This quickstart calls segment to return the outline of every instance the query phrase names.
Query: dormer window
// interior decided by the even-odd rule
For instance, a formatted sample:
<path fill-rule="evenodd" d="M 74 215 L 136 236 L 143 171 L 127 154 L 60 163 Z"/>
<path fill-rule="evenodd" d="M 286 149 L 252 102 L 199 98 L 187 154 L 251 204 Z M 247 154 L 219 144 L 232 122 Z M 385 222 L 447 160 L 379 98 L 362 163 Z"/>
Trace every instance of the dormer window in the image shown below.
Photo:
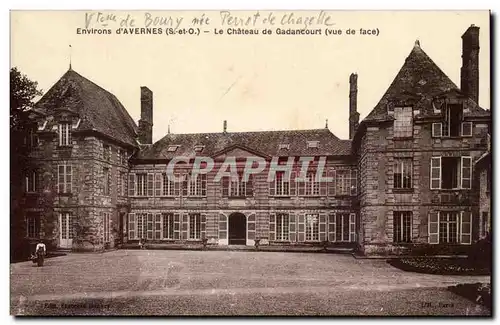
<path fill-rule="evenodd" d="M 462 103 L 456 103 L 450 104 L 449 102 L 442 110 L 443 117 L 443 121 L 439 123 L 432 123 L 432 137 L 468 137 L 472 136 L 472 131 L 473 123 L 468 121 L 466 122 L 463 121 L 463 112 L 464 112 Z"/>
<path fill-rule="evenodd" d="M 394 107 L 394 138 L 409 138 L 413 136 L 413 107 Z"/>
<path fill-rule="evenodd" d="M 280 144 L 279 146 L 279 150 L 288 150 L 290 149 L 290 145 L 288 144 Z"/>
<path fill-rule="evenodd" d="M 194 148 L 195 152 L 202 152 L 205 146 L 203 145 L 196 145 Z"/>
<path fill-rule="evenodd" d="M 308 141 L 307 143 L 307 147 L 310 148 L 319 148 L 319 141 Z"/>
<path fill-rule="evenodd" d="M 174 152 L 178 149 L 179 145 L 170 145 L 169 147 L 168 145 L 167 151 L 170 152 Z"/>
<path fill-rule="evenodd" d="M 60 123 L 58 127 L 59 133 L 59 145 L 62 146 L 67 146 L 71 145 L 71 123 L 63 122 L 65 123 Z"/>

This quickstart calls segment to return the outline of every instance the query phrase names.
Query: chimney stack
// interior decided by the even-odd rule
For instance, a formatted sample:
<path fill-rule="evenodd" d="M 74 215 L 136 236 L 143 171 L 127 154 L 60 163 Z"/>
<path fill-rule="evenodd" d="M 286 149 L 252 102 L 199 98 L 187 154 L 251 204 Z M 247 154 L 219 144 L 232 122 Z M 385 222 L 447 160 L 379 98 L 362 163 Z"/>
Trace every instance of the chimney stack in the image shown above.
<path fill-rule="evenodd" d="M 223 122 L 223 132 L 224 134 L 227 133 L 227 122 L 225 119 Z"/>
<path fill-rule="evenodd" d="M 353 139 L 355 133 L 357 129 L 359 122 L 359 114 L 357 111 L 357 77 L 358 77 L 356 73 L 351 73 L 349 80 L 350 87 L 349 96 L 349 139 Z"/>
<path fill-rule="evenodd" d="M 465 32 L 462 36 L 462 56 L 461 79 L 461 89 L 464 94 L 478 103 L 479 97 L 479 27 L 472 24 Z"/>
<path fill-rule="evenodd" d="M 147 87 L 141 85 L 141 118 L 139 121 L 139 131 L 138 129 L 139 137 L 139 142 L 142 144 L 152 144 L 152 138 L 153 116 L 153 94 L 151 90 Z"/>

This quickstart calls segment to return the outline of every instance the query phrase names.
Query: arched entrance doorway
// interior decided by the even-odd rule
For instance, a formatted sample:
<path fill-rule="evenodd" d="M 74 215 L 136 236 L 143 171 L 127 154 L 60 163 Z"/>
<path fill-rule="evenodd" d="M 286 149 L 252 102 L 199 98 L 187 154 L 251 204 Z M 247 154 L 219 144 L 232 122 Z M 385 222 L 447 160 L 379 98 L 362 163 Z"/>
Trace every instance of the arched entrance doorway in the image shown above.
<path fill-rule="evenodd" d="M 228 224 L 229 232 L 229 245 L 246 245 L 246 235 L 247 231 L 246 226 L 246 218 L 244 214 L 238 212 L 234 212 L 229 217 L 229 226 Z"/>

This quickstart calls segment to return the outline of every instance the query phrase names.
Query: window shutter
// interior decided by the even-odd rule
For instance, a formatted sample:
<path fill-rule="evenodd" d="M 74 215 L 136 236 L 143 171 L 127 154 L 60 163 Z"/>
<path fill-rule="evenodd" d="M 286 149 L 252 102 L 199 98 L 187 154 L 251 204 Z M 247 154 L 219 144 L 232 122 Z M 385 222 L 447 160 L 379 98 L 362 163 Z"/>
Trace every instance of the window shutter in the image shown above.
<path fill-rule="evenodd" d="M 335 171 L 333 168 L 329 168 L 328 171 L 328 178 L 329 176 L 332 180 L 328 183 L 328 196 L 335 196 Z"/>
<path fill-rule="evenodd" d="M 430 184 L 430 188 L 433 189 L 440 189 L 441 185 L 441 157 L 432 157 L 431 160 L 431 169 L 430 174 L 431 172 L 430 179 L 431 179 Z"/>
<path fill-rule="evenodd" d="M 298 190 L 297 189 L 298 195 L 299 196 L 305 196 L 305 188 L 306 184 L 305 180 L 302 180 L 297 182 L 297 186 Z"/>
<path fill-rule="evenodd" d="M 219 239 L 223 240 L 227 239 L 227 218 L 224 214 L 220 214 L 219 217 Z"/>
<path fill-rule="evenodd" d="M 328 186 L 329 184 L 327 182 L 323 181 L 321 181 L 319 185 L 320 188 L 319 189 L 320 196 L 327 196 L 328 190 Z"/>
<path fill-rule="evenodd" d="M 275 196 L 275 187 L 276 173 L 274 179 L 272 179 L 269 183 L 269 195 L 271 196 Z"/>
<path fill-rule="evenodd" d="M 154 239 L 156 240 L 160 240 L 161 238 L 161 229 L 162 225 L 161 220 L 161 215 L 160 213 L 156 213 L 155 216 L 154 233 Z"/>
<path fill-rule="evenodd" d="M 275 241 L 276 239 L 276 214 L 274 213 L 270 213 L 269 230 L 269 241 Z"/>
<path fill-rule="evenodd" d="M 469 189 L 471 188 L 472 168 L 472 158 L 470 157 L 461 157 L 461 188 L 465 189 Z"/>
<path fill-rule="evenodd" d="M 152 240 L 153 238 L 153 228 L 154 224 L 153 215 L 152 213 L 148 213 L 147 216 L 147 230 L 146 235 L 147 233 L 147 238 L 148 240 Z"/>
<path fill-rule="evenodd" d="M 254 193 L 253 192 L 253 175 L 249 174 L 251 175 L 248 175 L 248 180 L 246 184 L 246 196 L 249 197 L 253 197 Z"/>
<path fill-rule="evenodd" d="M 174 187 L 174 196 L 179 197 L 180 195 L 181 180 L 180 179 L 181 175 L 178 173 L 175 174 Z"/>
<path fill-rule="evenodd" d="M 189 196 L 188 195 L 188 191 L 189 181 L 190 175 L 186 174 L 183 174 L 182 177 L 183 180 L 182 185 L 182 195 L 185 197 Z"/>
<path fill-rule="evenodd" d="M 147 176 L 147 196 L 149 197 L 153 197 L 154 195 L 154 174 L 150 173 L 148 173 Z"/>
<path fill-rule="evenodd" d="M 349 241 L 354 242 L 356 241 L 356 214 L 354 213 L 350 213 L 349 218 Z"/>
<path fill-rule="evenodd" d="M 251 213 L 247 218 L 247 233 L 246 235 L 249 240 L 255 240 L 256 236 L 256 215 L 255 213 Z"/>
<path fill-rule="evenodd" d="M 326 224 L 327 214 L 325 213 L 320 213 L 319 216 L 319 240 L 321 241 L 325 241 L 327 240 L 326 231 Z"/>
<path fill-rule="evenodd" d="M 328 215 L 328 240 L 331 242 L 335 242 L 336 240 L 336 232 L 335 234 L 336 226 L 335 220 L 336 221 L 335 213 L 332 213 Z"/>
<path fill-rule="evenodd" d="M 199 174 L 198 177 L 201 177 L 201 196 L 206 196 L 207 190 L 207 174 Z"/>
<path fill-rule="evenodd" d="M 298 237 L 297 241 L 300 242 L 304 242 L 305 240 L 305 214 L 301 213 L 298 216 Z"/>
<path fill-rule="evenodd" d="M 135 175 L 134 173 L 130 173 L 128 177 L 128 195 L 131 196 L 135 196 Z"/>
<path fill-rule="evenodd" d="M 135 239 L 136 237 L 136 226 L 135 213 L 129 213 L 128 216 L 128 239 L 131 240 Z"/>
<path fill-rule="evenodd" d="M 162 195 L 162 174 L 160 173 L 156 173 L 155 176 L 155 191 L 154 195 L 157 197 L 163 196 Z"/>
<path fill-rule="evenodd" d="M 290 196 L 296 196 L 296 172 L 294 171 L 293 170 L 290 174 L 289 187 L 290 185 Z"/>
<path fill-rule="evenodd" d="M 182 221 L 181 225 L 182 233 L 182 238 L 180 239 L 186 240 L 188 237 L 188 226 L 189 222 L 188 218 L 188 214 L 184 213 L 182 215 Z"/>
<path fill-rule="evenodd" d="M 206 237 L 206 223 L 207 215 L 204 213 L 201 214 L 200 229 L 201 229 L 200 233 L 201 239 L 205 239 Z"/>
<path fill-rule="evenodd" d="M 174 213 L 174 239 L 179 240 L 180 238 L 180 214 L 178 213 Z"/>
<path fill-rule="evenodd" d="M 350 187 L 351 185 L 350 191 L 350 195 L 352 196 L 356 196 L 357 194 L 357 170 L 351 170 L 351 182 Z"/>
<path fill-rule="evenodd" d="M 428 240 L 430 244 L 438 244 L 439 242 L 439 216 L 438 212 L 430 212 L 428 216 L 428 230 L 429 238 Z"/>
<path fill-rule="evenodd" d="M 289 238 L 290 242 L 295 242 L 297 241 L 296 230 L 296 219 L 295 212 L 291 212 L 289 215 Z"/>
<path fill-rule="evenodd" d="M 462 136 L 467 137 L 473 136 L 472 135 L 472 122 L 462 122 L 461 128 L 461 132 Z"/>
<path fill-rule="evenodd" d="M 229 195 L 229 177 L 225 176 L 223 177 L 222 178 L 222 196 L 224 197 L 228 197 Z"/>
<path fill-rule="evenodd" d="M 472 225 L 471 218 L 471 212 L 465 211 L 466 212 L 461 212 L 461 240 L 461 244 L 471 244 L 471 223 Z"/>
<path fill-rule="evenodd" d="M 442 123 L 432 123 L 432 137 L 442 137 Z"/>

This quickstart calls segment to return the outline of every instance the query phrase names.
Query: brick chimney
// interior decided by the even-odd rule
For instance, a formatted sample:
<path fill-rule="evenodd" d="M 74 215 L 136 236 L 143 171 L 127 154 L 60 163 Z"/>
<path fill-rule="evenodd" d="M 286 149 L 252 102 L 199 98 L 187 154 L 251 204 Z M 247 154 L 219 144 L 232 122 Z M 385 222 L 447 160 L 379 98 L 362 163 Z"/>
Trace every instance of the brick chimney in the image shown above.
<path fill-rule="evenodd" d="M 145 86 L 141 86 L 141 118 L 139 121 L 139 142 L 142 144 L 152 144 L 152 138 L 153 116 L 153 94 L 151 90 Z"/>
<path fill-rule="evenodd" d="M 223 122 L 223 133 L 226 134 L 227 132 L 227 122 L 225 119 Z"/>
<path fill-rule="evenodd" d="M 461 88 L 462 92 L 477 103 L 479 98 L 479 27 L 472 24 L 465 32 L 462 36 L 462 57 L 461 80 Z"/>
<path fill-rule="evenodd" d="M 350 87 L 349 94 L 349 139 L 353 139 L 355 133 L 359 123 L 359 114 L 357 111 L 357 90 L 358 92 L 357 85 L 357 74 L 351 73 L 349 80 Z"/>

